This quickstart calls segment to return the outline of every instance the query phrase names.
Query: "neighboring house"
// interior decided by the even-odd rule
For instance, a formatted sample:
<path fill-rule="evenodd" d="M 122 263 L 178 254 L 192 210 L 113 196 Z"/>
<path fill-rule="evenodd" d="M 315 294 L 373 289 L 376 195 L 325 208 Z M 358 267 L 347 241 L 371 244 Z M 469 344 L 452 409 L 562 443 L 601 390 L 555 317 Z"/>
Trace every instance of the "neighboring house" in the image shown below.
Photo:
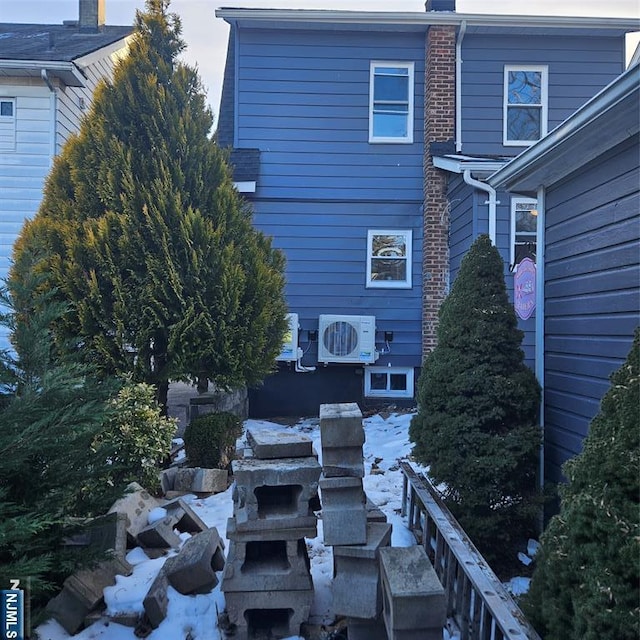
<path fill-rule="evenodd" d="M 53 159 L 60 151 L 68 138 L 79 130 L 80 121 L 88 109 L 95 87 L 102 78 L 111 76 L 115 63 L 119 57 L 126 54 L 132 27 L 104 25 L 105 0 L 79 0 L 79 20 L 55 25 L 0 23 L 0 278 L 5 278 L 8 271 L 13 245 L 25 220 L 36 214 L 42 198 L 44 182 L 51 168 Z M 1 333 L 0 346 L 6 346 L 6 333 Z"/>
<path fill-rule="evenodd" d="M 453 0 L 429 0 L 426 12 L 358 12 L 323 10 L 221 9 L 216 12 L 231 28 L 217 135 L 219 144 L 230 148 L 238 187 L 253 205 L 255 222 L 287 256 L 287 299 L 293 318 L 291 340 L 281 354 L 278 371 L 250 394 L 251 416 L 316 415 L 320 403 L 346 401 L 412 403 L 421 361 L 435 346 L 438 309 L 466 251 L 479 233 L 489 233 L 504 258 L 508 289 L 513 292 L 514 273 L 523 257 L 536 258 L 537 210 L 535 196 L 497 192 L 483 180 L 556 127 L 624 70 L 625 33 L 640 29 L 640 20 L 458 14 Z M 521 321 L 528 364 L 535 366 L 535 314 Z"/>
<path fill-rule="evenodd" d="M 598 412 L 602 398 L 610 386 L 609 375 L 624 363 L 632 345 L 634 332 L 640 321 L 640 61 L 636 59 L 630 68 L 555 130 L 488 179 L 494 188 L 507 189 L 513 198 L 522 196 L 536 199 L 538 203 L 539 245 L 544 249 L 539 252 L 537 282 L 539 323 L 537 327 L 538 375 L 544 385 L 544 420 L 546 477 L 555 481 L 561 480 L 561 464 L 580 452 L 591 421 Z"/>

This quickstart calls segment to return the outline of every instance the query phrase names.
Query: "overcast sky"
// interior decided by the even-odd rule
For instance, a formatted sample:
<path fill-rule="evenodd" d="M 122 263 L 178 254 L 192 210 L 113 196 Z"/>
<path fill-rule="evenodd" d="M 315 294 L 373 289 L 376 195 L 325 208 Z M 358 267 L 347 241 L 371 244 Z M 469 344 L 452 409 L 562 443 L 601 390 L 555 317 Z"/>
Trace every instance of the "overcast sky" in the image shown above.
<path fill-rule="evenodd" d="M 215 9 L 221 6 L 271 8 L 311 8 L 384 11 L 424 11 L 424 0 L 193 0 L 172 0 L 170 9 L 181 17 L 187 49 L 183 56 L 186 62 L 197 67 L 204 85 L 208 92 L 208 98 L 215 115 L 218 112 L 228 33 L 228 24 L 215 17 Z M 640 0 L 456 0 L 456 10 L 461 13 L 490 13 L 583 16 L 640 17 Z M 64 20 L 78 19 L 78 0 L 0 0 L 0 22 L 52 24 L 59 24 Z M 112 25 L 133 25 L 136 9 L 144 9 L 145 0 L 106 0 L 106 22 Z"/>

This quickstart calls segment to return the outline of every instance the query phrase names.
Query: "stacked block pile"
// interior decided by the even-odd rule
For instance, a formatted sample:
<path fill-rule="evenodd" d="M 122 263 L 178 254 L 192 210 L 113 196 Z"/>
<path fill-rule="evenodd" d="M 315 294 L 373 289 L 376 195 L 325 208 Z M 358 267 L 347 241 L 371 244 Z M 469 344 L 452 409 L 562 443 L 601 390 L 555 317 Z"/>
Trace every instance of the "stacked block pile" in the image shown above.
<path fill-rule="evenodd" d="M 322 517 L 325 545 L 333 547 L 334 568 L 333 605 L 335 612 L 346 617 L 350 640 L 429 640 L 441 637 L 446 615 L 444 591 L 423 548 L 418 546 L 398 548 L 391 548 L 392 526 L 378 509 L 368 501 L 363 487 L 364 465 L 362 446 L 365 440 L 361 411 L 356 403 L 320 405 L 320 424 L 322 455 L 322 475 L 319 483 L 322 503 Z"/>
<path fill-rule="evenodd" d="M 234 640 L 251 640 L 262 636 L 281 638 L 298 634 L 302 623 L 307 621 L 313 598 L 313 585 L 305 538 L 317 536 L 317 521 L 314 511 L 318 506 L 318 482 L 321 470 L 310 440 L 304 436 L 249 428 L 242 459 L 234 460 L 232 466 L 235 483 L 233 495 L 234 515 L 228 520 L 227 533 L 230 544 L 221 585 L 225 597 L 230 624 L 235 626 Z"/>

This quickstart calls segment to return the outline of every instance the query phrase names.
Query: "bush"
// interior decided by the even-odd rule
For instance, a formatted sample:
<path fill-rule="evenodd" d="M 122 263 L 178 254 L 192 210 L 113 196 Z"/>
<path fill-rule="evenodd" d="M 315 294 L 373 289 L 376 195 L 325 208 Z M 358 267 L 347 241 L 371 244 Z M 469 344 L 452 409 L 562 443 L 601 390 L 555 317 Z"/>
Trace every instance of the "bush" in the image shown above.
<path fill-rule="evenodd" d="M 177 425 L 176 419 L 162 416 L 160 407 L 155 399 L 155 390 L 153 386 L 143 383 L 134 384 L 129 381 L 108 404 L 113 414 L 97 440 L 110 450 L 109 464 L 104 467 L 108 474 L 108 483 L 125 485 L 135 480 L 152 493 L 159 488 L 159 472 L 162 462 L 168 458 L 171 448 L 171 441 L 175 434 Z"/>
<path fill-rule="evenodd" d="M 497 250 L 484 234 L 476 240 L 465 257 L 450 293 L 441 306 L 436 347 L 424 362 L 417 393 L 418 412 L 411 422 L 410 437 L 415 444 L 413 452 L 417 460 L 430 466 L 430 474 L 435 481 L 446 485 L 445 502 L 481 552 L 499 573 L 511 568 L 500 564 L 506 558 L 508 562 L 516 558 L 518 542 L 532 533 L 539 508 L 537 478 L 540 438 L 537 418 L 540 395 L 539 386 L 532 371 L 525 364 L 521 344 L 523 333 L 518 328 L 513 306 L 509 301 L 504 280 L 504 264 Z"/>
<path fill-rule="evenodd" d="M 639 507 L 640 485 L 640 329 L 638 329 L 627 362 L 611 376 L 611 387 L 602 400 L 600 412 L 593 420 L 581 453 L 562 467 L 569 483 L 560 488 L 561 502 L 559 514 L 552 518 L 541 540 L 542 545 L 525 605 L 526 614 L 544 638 L 552 640 L 635 640 L 640 637 L 640 526 Z"/>
<path fill-rule="evenodd" d="M 216 468 L 226 468 L 234 457 L 236 440 L 242 435 L 243 428 L 240 419 L 233 414 L 227 412 L 203 414 L 194 418 L 186 427 L 184 437 L 185 451 L 189 464 L 193 467 Z"/>

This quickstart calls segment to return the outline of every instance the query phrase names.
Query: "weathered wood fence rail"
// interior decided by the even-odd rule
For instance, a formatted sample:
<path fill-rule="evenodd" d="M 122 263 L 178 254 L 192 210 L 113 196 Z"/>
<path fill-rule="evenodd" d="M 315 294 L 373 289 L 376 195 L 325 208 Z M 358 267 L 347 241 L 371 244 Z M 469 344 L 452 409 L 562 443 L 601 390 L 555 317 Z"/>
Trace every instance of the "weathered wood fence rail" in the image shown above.
<path fill-rule="evenodd" d="M 447 617 L 454 622 L 461 640 L 540 640 L 540 636 L 527 621 L 515 602 L 443 503 L 431 483 L 423 476 L 416 473 L 408 462 L 400 462 L 404 478 L 402 504 L 402 515 L 408 517 L 408 525 L 419 543 L 424 547 L 445 590 L 447 601 Z"/>

